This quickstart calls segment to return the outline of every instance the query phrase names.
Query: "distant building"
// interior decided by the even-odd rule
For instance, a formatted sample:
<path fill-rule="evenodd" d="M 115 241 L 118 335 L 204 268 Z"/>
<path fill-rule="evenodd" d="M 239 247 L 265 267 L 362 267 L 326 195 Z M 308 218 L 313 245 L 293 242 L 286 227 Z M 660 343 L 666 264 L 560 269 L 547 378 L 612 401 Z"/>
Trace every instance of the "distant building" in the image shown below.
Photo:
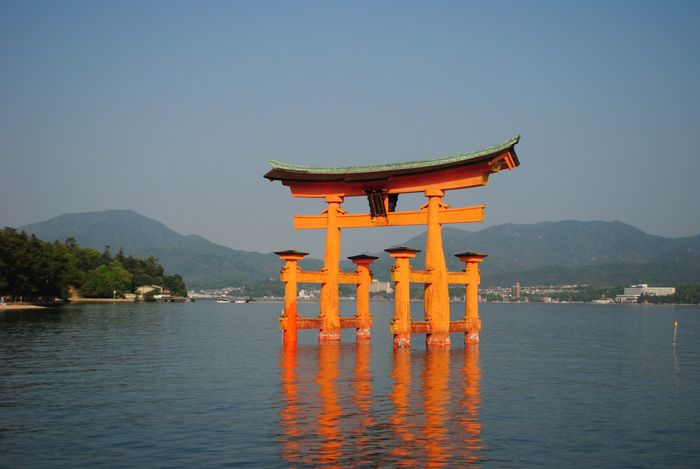
<path fill-rule="evenodd" d="M 675 294 L 675 287 L 650 287 L 646 284 L 640 284 L 629 287 L 624 289 L 624 295 L 635 295 L 639 296 L 644 295 L 659 296 L 663 296 Z"/>
<path fill-rule="evenodd" d="M 512 288 L 512 298 L 516 300 L 519 300 L 521 295 L 521 287 L 519 283 L 520 282 L 516 283 Z"/>
<path fill-rule="evenodd" d="M 372 281 L 369 287 L 369 293 L 384 293 L 389 294 L 393 293 L 393 289 L 390 282 L 381 282 L 376 279 L 372 279 Z"/>
<path fill-rule="evenodd" d="M 615 301 L 621 303 L 636 303 L 641 295 L 656 296 L 666 296 L 675 294 L 675 287 L 649 287 L 648 284 L 640 284 L 638 285 L 633 285 L 624 289 L 624 294 L 616 296 Z"/>
<path fill-rule="evenodd" d="M 315 298 L 314 292 L 305 290 L 306 289 L 301 289 L 298 293 L 298 298 L 301 299 L 311 299 Z"/>
<path fill-rule="evenodd" d="M 169 293 L 169 291 L 163 291 L 164 289 L 163 287 L 156 285 L 144 285 L 136 288 L 136 294 L 140 295 L 144 295 L 149 292 L 156 290 L 158 294 L 162 294 Z"/>

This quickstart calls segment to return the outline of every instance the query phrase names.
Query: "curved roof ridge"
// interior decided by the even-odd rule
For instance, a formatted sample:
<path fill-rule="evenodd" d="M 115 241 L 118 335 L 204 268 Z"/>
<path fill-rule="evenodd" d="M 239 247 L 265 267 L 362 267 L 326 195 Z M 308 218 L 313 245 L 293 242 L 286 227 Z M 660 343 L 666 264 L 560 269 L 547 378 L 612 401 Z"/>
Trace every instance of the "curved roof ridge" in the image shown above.
<path fill-rule="evenodd" d="M 361 173 L 382 172 L 387 171 L 420 168 L 460 162 L 500 152 L 509 149 L 519 142 L 520 136 L 519 135 L 496 145 L 471 152 L 445 156 L 431 159 L 419 160 L 397 163 L 356 166 L 334 167 L 299 165 L 280 162 L 276 160 L 269 160 L 269 162 L 274 169 L 305 173 L 324 174 L 338 174 Z"/>

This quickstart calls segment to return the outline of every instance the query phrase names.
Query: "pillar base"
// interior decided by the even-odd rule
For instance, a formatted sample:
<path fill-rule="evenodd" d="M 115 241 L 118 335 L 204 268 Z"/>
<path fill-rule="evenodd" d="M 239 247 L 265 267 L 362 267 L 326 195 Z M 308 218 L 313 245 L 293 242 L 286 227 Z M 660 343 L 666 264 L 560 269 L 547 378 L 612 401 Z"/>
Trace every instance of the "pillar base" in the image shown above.
<path fill-rule="evenodd" d="M 450 347 L 450 338 L 449 333 L 435 333 L 426 335 L 426 346 L 446 347 Z"/>
<path fill-rule="evenodd" d="M 478 345 L 480 341 L 479 335 L 479 331 L 473 331 L 469 332 L 466 332 L 464 341 L 465 345 Z"/>
<path fill-rule="evenodd" d="M 366 340 L 370 339 L 370 328 L 357 328 L 356 331 L 356 339 L 359 340 Z"/>
<path fill-rule="evenodd" d="M 409 335 L 399 334 L 395 334 L 393 338 L 393 343 L 394 349 L 409 348 L 410 348 L 410 333 Z"/>
<path fill-rule="evenodd" d="M 323 342 L 340 341 L 341 339 L 341 334 L 340 330 L 321 330 L 319 333 L 319 342 Z"/>

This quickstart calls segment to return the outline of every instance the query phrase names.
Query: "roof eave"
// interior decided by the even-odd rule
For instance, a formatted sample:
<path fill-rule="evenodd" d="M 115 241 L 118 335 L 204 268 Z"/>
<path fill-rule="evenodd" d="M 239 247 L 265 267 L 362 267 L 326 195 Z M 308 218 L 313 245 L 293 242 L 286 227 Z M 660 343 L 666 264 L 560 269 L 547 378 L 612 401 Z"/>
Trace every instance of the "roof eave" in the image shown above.
<path fill-rule="evenodd" d="M 516 167 L 520 165 L 514 146 L 521 140 L 519 135 L 498 145 L 464 154 L 464 159 L 457 159 L 460 155 L 413 162 L 378 165 L 337 168 L 339 170 L 348 169 L 348 172 L 333 172 L 333 167 L 317 167 L 293 165 L 271 160 L 270 163 L 273 167 L 263 177 L 271 181 L 335 182 L 361 182 L 386 179 L 395 176 L 401 176 L 445 170 L 449 168 L 474 165 L 504 153 L 510 153 Z"/>

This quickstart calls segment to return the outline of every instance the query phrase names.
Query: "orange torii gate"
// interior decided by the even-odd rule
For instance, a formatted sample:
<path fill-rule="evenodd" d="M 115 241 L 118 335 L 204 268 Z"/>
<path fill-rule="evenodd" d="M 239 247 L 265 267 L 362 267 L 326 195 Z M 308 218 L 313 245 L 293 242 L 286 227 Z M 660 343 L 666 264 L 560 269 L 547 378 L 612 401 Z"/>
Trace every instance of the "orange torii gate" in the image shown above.
<path fill-rule="evenodd" d="M 465 343 L 479 343 L 478 300 L 479 264 L 486 255 L 469 252 L 456 255 L 467 265 L 464 272 L 447 272 L 443 248 L 441 228 L 443 224 L 483 221 L 484 205 L 454 208 L 442 202 L 446 191 L 487 185 L 489 175 L 505 168 L 510 170 L 519 165 L 514 146 L 519 142 L 519 136 L 498 145 L 477 151 L 428 160 L 382 165 L 343 167 L 316 167 L 286 164 L 271 160 L 272 169 L 263 176 L 271 181 L 278 180 L 290 188 L 292 196 L 306 198 L 323 198 L 328 206 L 319 216 L 294 215 L 295 229 L 326 229 L 324 268 L 317 272 L 304 272 L 296 264 L 307 254 L 296 251 L 276 252 L 285 263 L 280 277 L 285 284 L 285 307 L 281 320 L 285 345 L 296 346 L 296 329 L 319 329 L 319 341 L 340 340 L 341 328 L 356 328 L 358 339 L 368 338 L 371 325 L 369 302 L 370 265 L 377 258 L 363 255 L 349 258 L 357 265 L 355 273 L 344 273 L 339 270 L 341 229 L 390 226 L 427 225 L 424 271 L 411 270 L 409 263 L 418 251 L 407 248 L 386 249 L 395 262 L 391 278 L 396 282 L 395 313 L 392 325 L 395 347 L 410 346 L 410 333 L 425 333 L 427 345 L 450 345 L 450 332 L 465 332 Z M 296 313 L 297 282 L 321 283 L 320 311 L 318 318 L 300 318 Z M 357 311 L 355 318 L 340 318 L 338 306 L 338 288 L 340 283 L 357 285 Z M 465 320 L 450 322 L 448 284 L 466 284 Z M 409 282 L 424 283 L 424 322 L 410 322 Z M 396 206 L 399 194 L 423 192 L 428 202 L 417 210 L 396 212 Z M 349 214 L 340 207 L 345 197 L 367 196 L 370 212 L 363 214 Z"/>

